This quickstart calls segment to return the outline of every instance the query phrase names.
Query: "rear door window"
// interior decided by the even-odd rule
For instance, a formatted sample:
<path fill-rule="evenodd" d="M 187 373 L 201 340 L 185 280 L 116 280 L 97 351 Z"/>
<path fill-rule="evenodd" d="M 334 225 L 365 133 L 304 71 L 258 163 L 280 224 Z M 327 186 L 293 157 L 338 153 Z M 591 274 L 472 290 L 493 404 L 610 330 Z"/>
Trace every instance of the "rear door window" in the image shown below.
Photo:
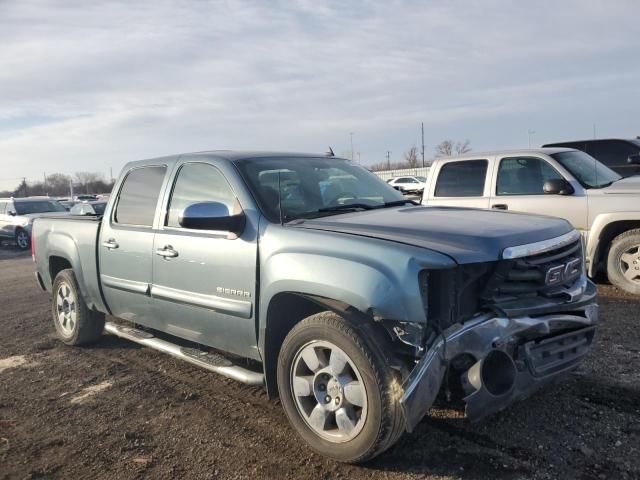
<path fill-rule="evenodd" d="M 115 223 L 148 227 L 152 226 L 157 204 L 166 170 L 166 166 L 150 166 L 131 170 L 125 179 L 121 189 L 114 217 Z"/>
<path fill-rule="evenodd" d="M 447 163 L 442 166 L 438 176 L 434 194 L 435 197 L 479 197 L 483 196 L 488 164 L 488 160 L 467 160 Z"/>

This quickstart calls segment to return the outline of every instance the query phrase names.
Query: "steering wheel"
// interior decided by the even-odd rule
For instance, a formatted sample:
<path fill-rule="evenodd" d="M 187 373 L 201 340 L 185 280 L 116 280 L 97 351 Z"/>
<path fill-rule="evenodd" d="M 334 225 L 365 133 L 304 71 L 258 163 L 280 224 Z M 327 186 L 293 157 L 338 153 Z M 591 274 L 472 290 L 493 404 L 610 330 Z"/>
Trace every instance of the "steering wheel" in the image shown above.
<path fill-rule="evenodd" d="M 342 192 L 332 198 L 328 203 L 329 206 L 333 206 L 337 204 L 340 199 L 356 199 L 357 197 L 354 193 L 350 192 Z"/>

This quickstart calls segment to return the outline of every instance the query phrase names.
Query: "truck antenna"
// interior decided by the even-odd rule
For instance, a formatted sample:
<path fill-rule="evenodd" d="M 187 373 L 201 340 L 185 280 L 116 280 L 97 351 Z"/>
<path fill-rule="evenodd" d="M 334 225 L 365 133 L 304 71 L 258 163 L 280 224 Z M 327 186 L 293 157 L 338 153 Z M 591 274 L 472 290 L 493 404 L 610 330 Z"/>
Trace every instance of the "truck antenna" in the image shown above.
<path fill-rule="evenodd" d="M 281 189 L 281 172 L 282 171 L 278 170 L 278 202 L 279 220 L 281 225 L 283 225 L 283 216 L 281 200 L 282 200 Z"/>

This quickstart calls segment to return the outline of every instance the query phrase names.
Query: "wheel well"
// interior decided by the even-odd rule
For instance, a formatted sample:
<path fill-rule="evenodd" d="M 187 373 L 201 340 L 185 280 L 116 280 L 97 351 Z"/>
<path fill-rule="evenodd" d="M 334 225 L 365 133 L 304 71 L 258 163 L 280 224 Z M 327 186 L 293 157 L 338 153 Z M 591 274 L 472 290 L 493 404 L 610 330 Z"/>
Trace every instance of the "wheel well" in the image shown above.
<path fill-rule="evenodd" d="M 71 264 L 68 260 L 63 257 L 55 256 L 51 256 L 49 259 L 49 270 L 52 283 L 59 272 L 65 269 L 72 268 Z"/>
<path fill-rule="evenodd" d="M 267 312 L 263 363 L 264 361 L 265 383 L 270 397 L 277 397 L 277 363 L 281 346 L 286 336 L 295 325 L 307 317 L 328 309 L 308 297 L 297 293 L 279 293 L 271 300 Z"/>
<path fill-rule="evenodd" d="M 269 396 L 273 398 L 278 396 L 277 377 L 277 365 L 281 347 L 286 336 L 295 325 L 307 317 L 323 311 L 333 311 L 354 325 L 366 337 L 372 339 L 374 344 L 381 349 L 381 353 L 391 367 L 402 370 L 402 364 L 390 347 L 391 337 L 380 322 L 374 322 L 370 316 L 343 302 L 324 297 L 315 296 L 292 292 L 284 292 L 273 297 L 267 310 L 267 317 L 263 357 L 263 366 L 265 374 L 265 383 Z"/>
<path fill-rule="evenodd" d="M 595 257 L 597 257 L 593 260 L 594 266 L 594 274 L 601 272 L 606 273 L 606 263 L 610 245 L 614 238 L 623 233 L 629 230 L 640 228 L 640 221 L 619 221 L 608 224 L 601 232 L 598 240 L 598 244 Z"/>

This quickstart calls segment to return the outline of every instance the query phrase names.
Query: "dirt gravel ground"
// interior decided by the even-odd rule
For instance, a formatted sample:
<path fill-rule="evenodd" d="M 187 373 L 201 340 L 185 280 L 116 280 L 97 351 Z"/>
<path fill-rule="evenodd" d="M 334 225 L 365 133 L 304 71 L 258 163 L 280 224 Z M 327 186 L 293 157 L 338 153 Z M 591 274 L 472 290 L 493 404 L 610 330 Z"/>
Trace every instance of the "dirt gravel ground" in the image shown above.
<path fill-rule="evenodd" d="M 341 465 L 316 455 L 302 443 L 288 425 L 279 403 L 268 399 L 262 389 L 238 384 L 148 349 L 108 336 L 91 348 L 67 348 L 54 338 L 47 297 L 36 288 L 31 258 L 5 246 L 0 253 L 0 479 L 47 478 L 127 479 L 131 478 L 184 479 L 270 478 L 351 479 L 529 479 L 623 479 L 640 478 L 640 344 L 639 339 L 640 301 L 609 286 L 600 286 L 601 324 L 593 353 L 581 368 L 562 383 L 551 385 L 531 398 L 477 424 L 466 423 L 459 408 L 435 407 L 412 434 L 406 435 L 394 448 L 364 466 Z"/>

